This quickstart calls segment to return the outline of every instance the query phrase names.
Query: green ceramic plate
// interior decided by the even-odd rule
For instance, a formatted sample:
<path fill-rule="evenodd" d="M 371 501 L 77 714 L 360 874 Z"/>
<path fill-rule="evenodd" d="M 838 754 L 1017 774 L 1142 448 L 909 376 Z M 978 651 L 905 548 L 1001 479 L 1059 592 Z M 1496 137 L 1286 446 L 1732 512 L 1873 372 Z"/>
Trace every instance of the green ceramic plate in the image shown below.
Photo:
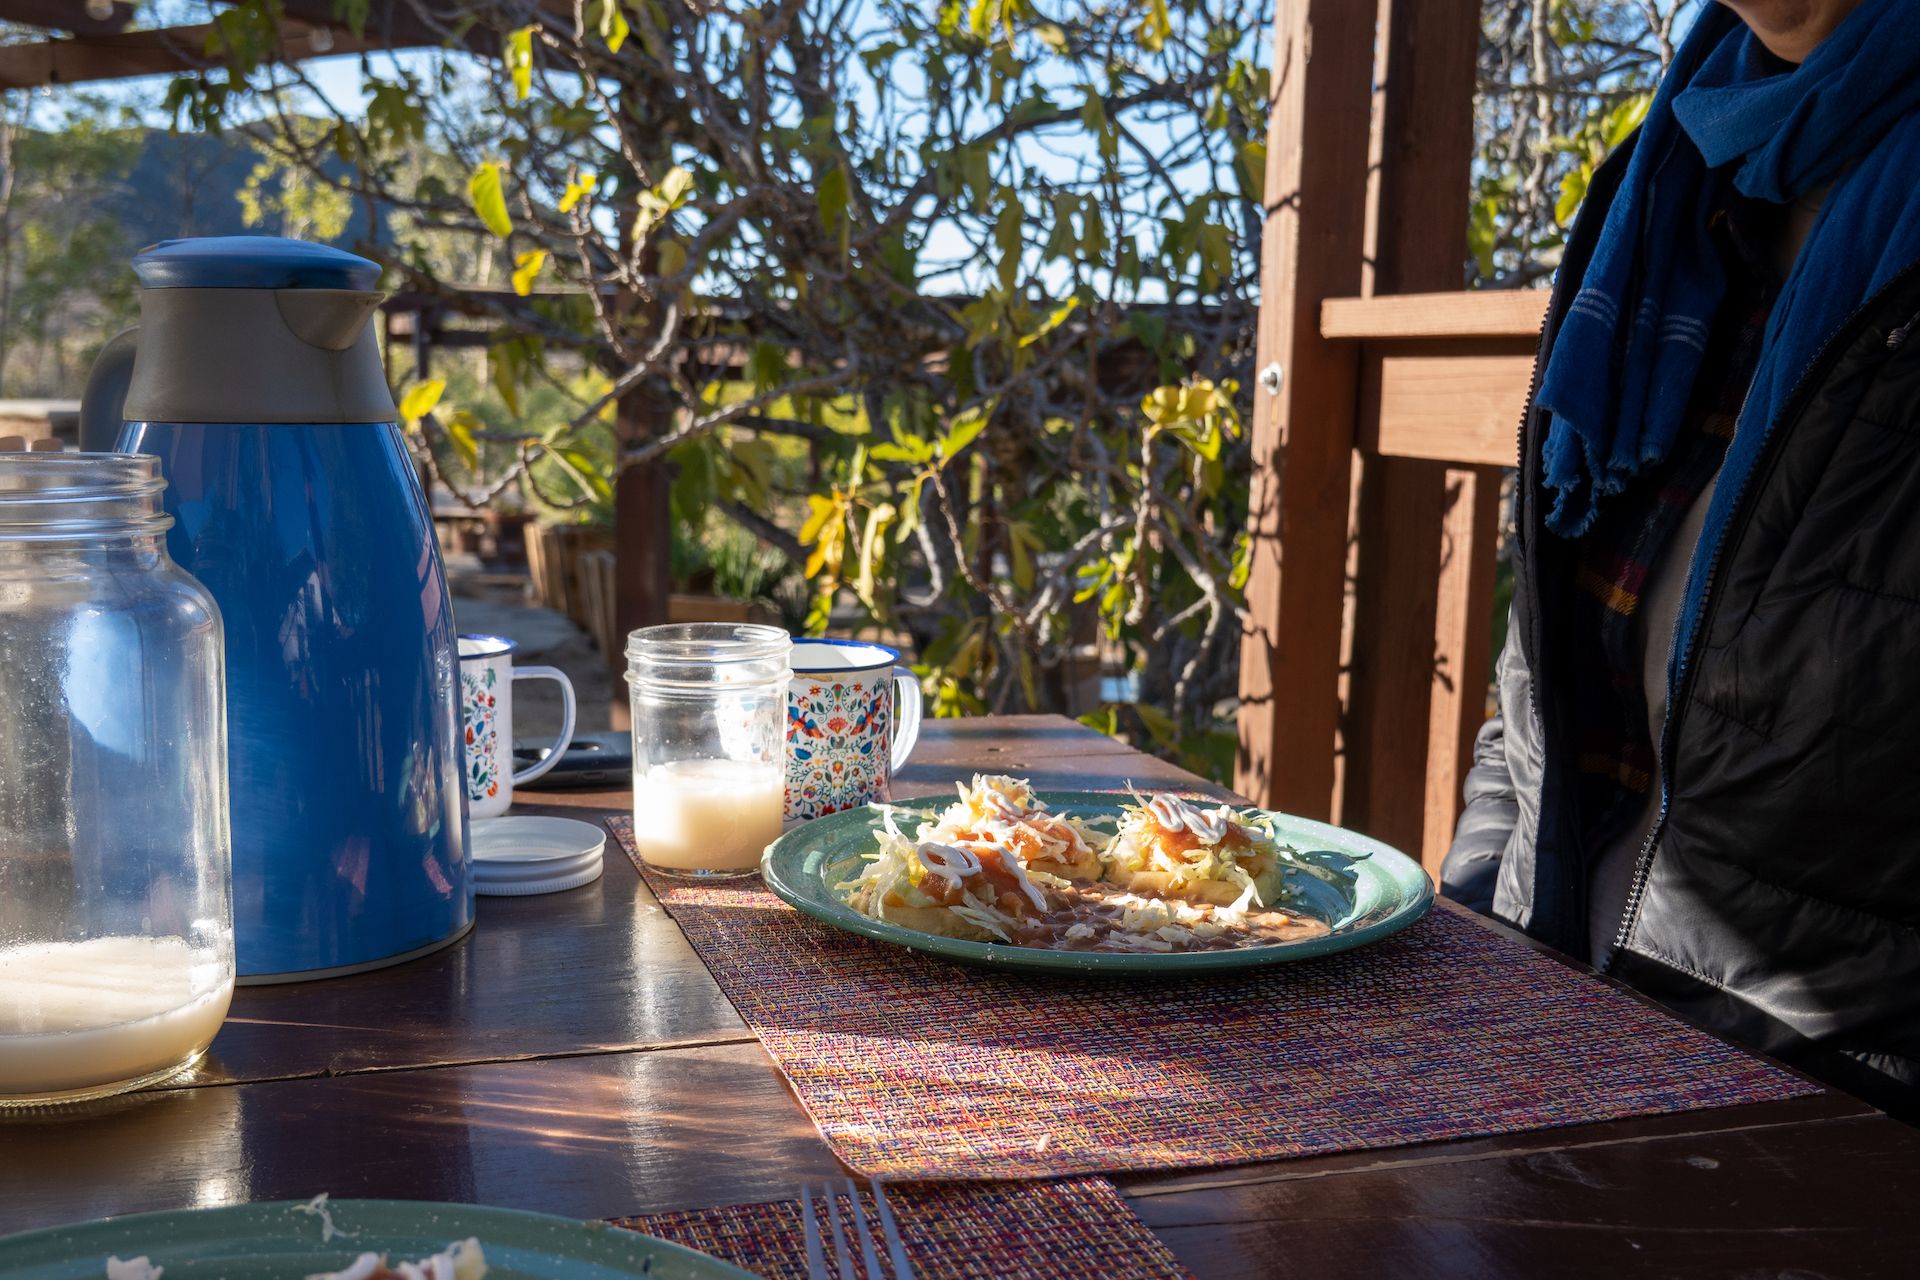
<path fill-rule="evenodd" d="M 1179 953 L 1113 953 L 1069 952 L 953 939 L 870 919 L 854 911 L 834 887 L 856 876 L 882 825 L 879 806 L 868 806 L 820 818 L 789 831 L 767 849 L 762 860 L 763 879 L 776 894 L 801 911 L 839 928 L 946 958 L 988 966 L 1055 972 L 1173 975 L 1255 967 L 1324 955 L 1374 942 L 1414 923 L 1432 906 L 1433 890 L 1427 874 L 1407 856 L 1381 843 L 1331 825 L 1273 813 L 1277 838 L 1301 851 L 1312 868 L 1290 874 L 1298 895 L 1288 908 L 1329 924 L 1332 933 L 1291 943 L 1234 950 Z M 1094 792 L 1038 792 L 1039 798 L 1054 812 L 1079 817 L 1110 834 L 1116 826 L 1124 797 Z M 895 804 L 904 815 L 897 825 L 906 831 L 950 802 L 949 797 Z"/>
<path fill-rule="evenodd" d="M 323 1221 L 302 1202 L 275 1202 L 209 1209 L 140 1214 L 0 1238 L 0 1275 L 12 1280 L 102 1280 L 109 1254 L 126 1260 L 143 1255 L 165 1271 L 165 1280 L 293 1280 L 343 1267 L 364 1251 L 385 1252 L 394 1260 L 415 1260 L 468 1237 L 478 1237 L 489 1267 L 489 1280 L 548 1278 L 599 1280 L 644 1276 L 654 1280 L 752 1280 L 750 1273 L 652 1237 L 614 1227 L 533 1213 L 454 1204 L 376 1200 L 342 1200 L 326 1205 L 337 1232 L 331 1241 L 323 1241 Z"/>

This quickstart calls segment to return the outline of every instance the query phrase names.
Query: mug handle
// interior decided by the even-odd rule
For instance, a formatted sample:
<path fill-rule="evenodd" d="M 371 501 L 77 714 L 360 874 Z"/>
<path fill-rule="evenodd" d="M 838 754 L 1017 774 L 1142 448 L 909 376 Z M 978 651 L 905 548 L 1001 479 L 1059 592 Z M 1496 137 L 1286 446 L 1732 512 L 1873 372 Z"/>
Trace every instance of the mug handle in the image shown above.
<path fill-rule="evenodd" d="M 893 673 L 895 688 L 895 720 L 892 755 L 890 770 L 898 770 L 903 767 L 917 741 L 923 714 L 923 697 L 918 677 L 905 667 L 895 667 Z"/>
<path fill-rule="evenodd" d="M 576 715 L 575 694 L 569 678 L 559 669 L 548 666 L 516 666 L 511 674 L 516 682 L 523 679 L 552 679 L 560 684 L 563 700 L 563 724 L 556 741 L 544 758 L 512 775 L 512 783 L 517 786 L 539 778 L 555 766 L 571 743 L 574 733 Z"/>

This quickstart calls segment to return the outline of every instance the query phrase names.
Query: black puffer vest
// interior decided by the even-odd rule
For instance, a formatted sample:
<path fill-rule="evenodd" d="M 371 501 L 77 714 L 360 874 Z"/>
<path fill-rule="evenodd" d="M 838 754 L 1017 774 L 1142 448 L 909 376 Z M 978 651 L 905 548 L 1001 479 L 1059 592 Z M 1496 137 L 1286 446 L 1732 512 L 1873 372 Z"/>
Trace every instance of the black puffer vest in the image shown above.
<path fill-rule="evenodd" d="M 1776 420 L 1710 569 L 1704 608 L 1672 699 L 1663 757 L 1668 807 L 1638 859 L 1633 892 L 1608 971 L 1694 1020 L 1905 1111 L 1920 1085 L 1920 268 L 1911 268 L 1867 301 L 1827 342 Z M 1588 862 L 1574 810 L 1571 689 L 1588 674 L 1567 667 L 1576 545 L 1545 532 L 1540 456 L 1546 416 L 1530 404 L 1523 426 L 1515 556 L 1516 588 L 1504 730 L 1520 817 L 1501 857 L 1493 909 L 1542 939 L 1576 955 L 1586 955 Z M 1596 181 L 1558 282 L 1541 345 L 1543 363 L 1627 157 L 1623 150 Z"/>

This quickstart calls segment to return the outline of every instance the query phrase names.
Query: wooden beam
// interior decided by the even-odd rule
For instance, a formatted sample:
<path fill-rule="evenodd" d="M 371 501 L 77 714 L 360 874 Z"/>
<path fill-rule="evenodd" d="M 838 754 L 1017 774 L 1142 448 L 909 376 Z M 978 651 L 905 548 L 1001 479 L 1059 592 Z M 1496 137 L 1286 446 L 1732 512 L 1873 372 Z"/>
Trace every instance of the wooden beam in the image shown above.
<path fill-rule="evenodd" d="M 126 0 L 115 0 L 107 17 L 97 18 L 89 15 L 84 0 L 0 0 L 0 20 L 85 35 L 115 34 L 130 26 L 134 16 L 134 6 Z"/>
<path fill-rule="evenodd" d="M 1250 576 L 1246 595 L 1251 627 L 1242 642 L 1237 790 L 1260 803 L 1313 817 L 1331 814 L 1338 705 L 1338 673 L 1357 364 L 1352 347 L 1327 342 L 1318 334 L 1321 302 L 1358 291 L 1362 267 L 1375 13 L 1372 5 L 1349 0 L 1278 0 L 1267 160 L 1252 449 L 1255 471 L 1249 510 Z"/>
<path fill-rule="evenodd" d="M 1341 822 L 1415 854 L 1423 847 L 1434 692 L 1438 667 L 1459 657 L 1436 650 L 1443 530 L 1448 498 L 1448 471 L 1438 462 L 1376 454 L 1364 457 L 1355 525 L 1355 576 L 1348 700 L 1340 730 L 1344 765 L 1340 801 Z M 1371 293 L 1458 288 L 1464 283 L 1474 95 L 1480 16 L 1480 0 L 1379 0 L 1378 190 L 1370 218 Z"/>
<path fill-rule="evenodd" d="M 216 30 L 210 23 L 183 27 L 139 30 L 0 47 L 0 90 L 172 74 L 191 74 L 226 64 L 225 53 L 207 53 L 209 36 Z M 388 43 L 376 36 L 355 37 L 348 31 L 329 29 L 316 48 L 314 27 L 290 19 L 283 22 L 276 57 L 285 62 L 386 48 Z"/>
<path fill-rule="evenodd" d="M 1460 814 L 1465 775 L 1471 764 L 1475 736 L 1485 720 L 1489 682 L 1491 632 L 1496 571 L 1495 548 L 1499 533 L 1502 471 L 1499 467 L 1448 467 L 1445 474 L 1446 508 L 1441 531 L 1441 557 L 1436 593 L 1434 682 L 1429 722 L 1422 841 L 1413 849 L 1436 882 Z"/>
<path fill-rule="evenodd" d="M 1321 335 L 1329 339 L 1462 338 L 1507 338 L 1537 340 L 1548 300 L 1547 290 L 1481 290 L 1328 299 L 1322 306 L 1320 324 Z"/>
<path fill-rule="evenodd" d="M 1388 457 L 1507 467 L 1517 464 L 1518 425 L 1530 384 L 1534 356 L 1531 346 L 1508 341 L 1435 343 L 1408 342 L 1369 344 L 1364 348 L 1362 447 Z"/>

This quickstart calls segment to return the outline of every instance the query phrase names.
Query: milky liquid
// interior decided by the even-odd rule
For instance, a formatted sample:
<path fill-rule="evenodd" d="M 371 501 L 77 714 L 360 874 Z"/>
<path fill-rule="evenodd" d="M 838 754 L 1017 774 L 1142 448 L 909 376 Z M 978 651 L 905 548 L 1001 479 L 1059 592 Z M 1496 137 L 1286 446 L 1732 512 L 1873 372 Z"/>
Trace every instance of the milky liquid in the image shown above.
<path fill-rule="evenodd" d="M 721 760 L 686 760 L 636 770 L 634 825 L 637 851 L 646 862 L 661 867 L 688 870 L 739 871 L 756 869 L 763 849 L 781 835 L 784 795 L 784 772 L 781 765 Z"/>
<path fill-rule="evenodd" d="M 81 942 L 59 942 L 0 947 L 0 1100 L 97 1089 L 153 1075 L 185 1061 L 208 1046 L 226 1015 L 233 989 L 232 969 L 177 938 L 107 937 Z"/>

